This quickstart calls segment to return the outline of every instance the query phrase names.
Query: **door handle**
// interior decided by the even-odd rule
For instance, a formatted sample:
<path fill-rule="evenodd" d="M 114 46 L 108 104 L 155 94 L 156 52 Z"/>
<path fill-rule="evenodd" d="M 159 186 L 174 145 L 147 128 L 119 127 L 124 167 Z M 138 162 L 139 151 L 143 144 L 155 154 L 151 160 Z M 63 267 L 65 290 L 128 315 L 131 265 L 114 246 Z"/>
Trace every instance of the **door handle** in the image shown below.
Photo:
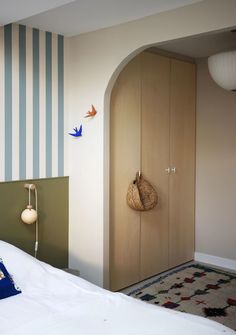
<path fill-rule="evenodd" d="M 172 167 L 171 170 L 172 173 L 176 173 L 176 167 Z"/>
<path fill-rule="evenodd" d="M 169 174 L 171 170 L 169 166 L 168 168 L 165 169 L 165 171 Z"/>

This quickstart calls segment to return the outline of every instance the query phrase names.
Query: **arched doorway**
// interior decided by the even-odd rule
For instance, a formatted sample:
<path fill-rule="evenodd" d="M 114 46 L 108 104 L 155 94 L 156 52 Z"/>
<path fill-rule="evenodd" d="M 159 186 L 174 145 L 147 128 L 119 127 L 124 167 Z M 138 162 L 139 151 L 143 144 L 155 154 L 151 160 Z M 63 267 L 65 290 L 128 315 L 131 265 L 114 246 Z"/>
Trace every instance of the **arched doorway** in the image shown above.
<path fill-rule="evenodd" d="M 194 247 L 194 199 L 195 135 L 195 65 L 192 63 L 157 54 L 150 51 L 146 51 L 133 58 L 121 72 L 113 88 L 111 97 L 110 132 L 110 267 L 110 286 L 113 291 L 123 288 L 193 259 Z M 126 197 L 128 186 L 132 181 L 140 169 L 144 177 L 150 181 L 159 194 L 159 203 L 155 208 L 148 212 L 135 211 L 127 206 Z M 189 208 L 187 212 L 180 203 L 179 199 Z"/>

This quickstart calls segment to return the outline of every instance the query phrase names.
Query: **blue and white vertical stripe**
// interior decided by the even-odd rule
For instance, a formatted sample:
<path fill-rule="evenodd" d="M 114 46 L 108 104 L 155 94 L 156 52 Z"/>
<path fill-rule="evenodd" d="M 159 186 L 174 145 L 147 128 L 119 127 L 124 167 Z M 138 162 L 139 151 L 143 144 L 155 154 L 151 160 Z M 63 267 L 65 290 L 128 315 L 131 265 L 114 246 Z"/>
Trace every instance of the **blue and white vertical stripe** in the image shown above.
<path fill-rule="evenodd" d="M 41 31 L 23 26 L 13 24 L 0 28 L 0 181 L 63 176 L 64 172 L 64 40 L 63 36 Z"/>

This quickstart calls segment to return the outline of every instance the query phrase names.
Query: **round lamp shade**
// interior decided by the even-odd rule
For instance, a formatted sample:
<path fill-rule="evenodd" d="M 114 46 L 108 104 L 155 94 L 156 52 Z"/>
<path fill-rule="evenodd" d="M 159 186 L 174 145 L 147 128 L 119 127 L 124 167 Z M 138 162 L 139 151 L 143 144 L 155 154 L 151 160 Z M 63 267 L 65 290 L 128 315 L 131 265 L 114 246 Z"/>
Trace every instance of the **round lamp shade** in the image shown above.
<path fill-rule="evenodd" d="M 228 51 L 213 55 L 208 58 L 208 66 L 210 74 L 213 80 L 221 87 L 227 90 L 235 91 L 236 89 L 236 50 L 232 50 L 234 51 Z"/>
<path fill-rule="evenodd" d="M 22 221 L 27 224 L 31 224 L 35 222 L 37 219 L 37 211 L 31 208 L 31 209 L 28 208 L 26 209 L 22 212 L 21 217 Z"/>

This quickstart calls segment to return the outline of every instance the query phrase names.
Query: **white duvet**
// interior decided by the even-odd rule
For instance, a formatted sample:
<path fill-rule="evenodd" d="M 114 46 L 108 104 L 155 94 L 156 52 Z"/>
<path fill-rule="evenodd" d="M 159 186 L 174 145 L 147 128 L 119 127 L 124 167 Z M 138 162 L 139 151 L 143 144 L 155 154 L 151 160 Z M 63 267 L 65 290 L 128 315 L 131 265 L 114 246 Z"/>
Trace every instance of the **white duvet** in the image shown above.
<path fill-rule="evenodd" d="M 8 270 L 14 277 L 15 281 L 23 293 L 0 301 L 0 335 L 11 335 L 82 335 L 152 335 L 156 334 L 165 335 L 189 335 L 236 334 L 233 330 L 215 322 L 199 317 L 151 305 L 124 295 L 107 291 L 96 286 L 80 278 L 71 275 L 37 260 L 20 250 L 0 240 L 0 256 Z"/>

